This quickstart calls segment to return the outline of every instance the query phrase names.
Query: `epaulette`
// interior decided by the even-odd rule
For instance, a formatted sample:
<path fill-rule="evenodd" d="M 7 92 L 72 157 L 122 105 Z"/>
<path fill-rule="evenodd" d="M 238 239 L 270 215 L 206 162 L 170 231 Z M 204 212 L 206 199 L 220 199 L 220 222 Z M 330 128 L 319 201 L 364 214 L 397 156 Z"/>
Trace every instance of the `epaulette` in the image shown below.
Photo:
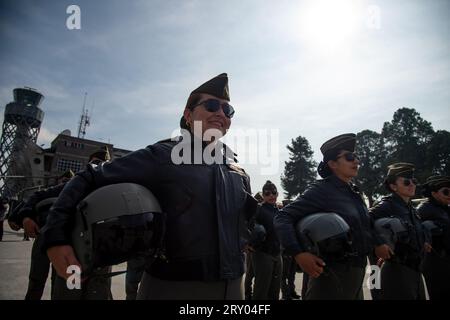
<path fill-rule="evenodd" d="M 229 166 L 228 167 L 232 170 L 237 172 L 242 175 L 247 176 L 247 175 L 244 169 L 241 167 L 236 163 L 231 163 L 227 165 Z"/>
<path fill-rule="evenodd" d="M 178 142 L 181 140 L 181 136 L 176 136 L 178 137 L 164 139 L 157 142 L 158 143 L 163 143 Z"/>

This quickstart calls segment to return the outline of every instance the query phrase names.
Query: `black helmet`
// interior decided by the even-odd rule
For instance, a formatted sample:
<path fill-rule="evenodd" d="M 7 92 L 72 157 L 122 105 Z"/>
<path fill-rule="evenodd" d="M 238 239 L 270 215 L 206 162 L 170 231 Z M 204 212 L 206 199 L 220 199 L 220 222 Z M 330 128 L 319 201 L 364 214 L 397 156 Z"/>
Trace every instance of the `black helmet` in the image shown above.
<path fill-rule="evenodd" d="M 375 232 L 394 250 L 396 244 L 400 243 L 404 244 L 409 242 L 409 237 L 408 228 L 403 221 L 396 217 L 387 217 L 378 219 L 374 222 Z"/>
<path fill-rule="evenodd" d="M 83 199 L 78 205 L 74 228 L 72 236 L 74 250 L 83 268 L 83 272 L 89 273 L 95 269 L 120 263 L 127 261 L 138 256 L 148 256 L 152 250 L 160 245 L 164 228 L 164 219 L 159 203 L 152 193 L 143 186 L 131 183 L 121 183 L 106 186 L 96 190 Z"/>
<path fill-rule="evenodd" d="M 266 238 L 266 230 L 264 226 L 260 224 L 255 224 L 250 236 L 250 241 L 249 241 L 251 245 L 256 247 L 262 244 L 262 242 L 264 242 Z"/>
<path fill-rule="evenodd" d="M 303 246 L 305 250 L 315 254 L 323 259 L 340 260 L 353 254 L 350 228 L 344 219 L 335 213 L 325 212 L 327 213 L 317 213 L 308 216 L 299 221 L 296 226 L 296 231 L 299 242 Z"/>

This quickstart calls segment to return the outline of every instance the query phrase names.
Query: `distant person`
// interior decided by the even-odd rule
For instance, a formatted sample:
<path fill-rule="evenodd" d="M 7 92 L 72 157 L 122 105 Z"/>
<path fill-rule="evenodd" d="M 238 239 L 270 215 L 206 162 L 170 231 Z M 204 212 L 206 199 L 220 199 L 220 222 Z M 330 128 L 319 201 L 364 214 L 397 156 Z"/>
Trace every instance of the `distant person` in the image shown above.
<path fill-rule="evenodd" d="M 254 270 L 253 266 L 251 250 L 249 247 L 248 249 L 245 256 L 246 256 L 246 269 L 244 286 L 245 300 L 252 300 L 253 292 L 253 291 Z M 261 191 L 260 191 L 255 194 L 254 198 L 261 204 L 264 200 Z"/>
<path fill-rule="evenodd" d="M 47 189 L 35 192 L 14 215 L 9 216 L 9 220 L 15 223 L 24 229 L 24 233 L 27 237 L 34 238 L 31 254 L 31 261 L 29 273 L 29 278 L 27 291 L 25 296 L 25 300 L 40 300 L 43 294 L 48 276 L 50 266 L 50 262 L 46 254 L 42 248 L 42 243 L 43 239 L 40 235 L 40 230 L 45 224 L 49 208 L 52 203 L 48 203 L 40 208 L 36 207 L 43 201 L 50 198 L 56 198 L 63 188 L 66 182 L 72 178 L 75 174 L 70 170 L 68 170 L 58 177 L 56 185 Z M 52 276 L 52 285 L 53 283 L 53 274 Z"/>
<path fill-rule="evenodd" d="M 368 254 L 374 247 L 374 241 L 375 235 L 371 218 L 365 203 L 356 187 L 352 184 L 352 179 L 358 175 L 359 157 L 354 153 L 356 142 L 356 134 L 344 134 L 326 141 L 320 149 L 324 157 L 317 170 L 323 179 L 312 185 L 292 203 L 283 208 L 275 218 L 274 223 L 283 246 L 288 254 L 292 254 L 302 270 L 310 276 L 304 300 L 363 300 L 362 288 Z M 295 228 L 298 222 L 316 213 L 334 213 L 343 220 L 349 226 L 351 234 L 353 240 L 348 248 L 343 246 L 339 248 L 341 252 L 322 258 L 310 252 L 303 241 L 299 240 Z"/>
<path fill-rule="evenodd" d="M 295 260 L 292 256 L 287 254 L 283 249 L 282 252 L 282 257 L 283 261 L 282 262 L 283 268 L 281 284 L 282 299 L 285 300 L 299 299 L 301 296 L 296 292 L 295 287 L 295 278 L 297 271 L 299 268 Z M 281 209 L 293 201 L 291 200 L 283 200 L 279 209 Z"/>
<path fill-rule="evenodd" d="M 9 205 L 7 199 L 2 197 L 0 197 L 0 240 L 1 242 L 3 238 L 4 228 L 3 226 L 4 220 L 7 214 L 9 209 Z"/>
<path fill-rule="evenodd" d="M 274 217 L 277 215 L 278 211 L 277 201 L 278 193 L 276 186 L 269 179 L 264 185 L 262 189 L 263 202 L 259 207 L 255 217 L 255 223 L 263 226 L 266 232 L 266 236 L 264 240 L 259 246 L 255 247 L 253 252 L 251 253 L 255 279 L 253 297 L 254 300 L 279 300 L 281 282 L 282 268 L 281 248 L 279 239 L 274 229 L 273 222 Z"/>
<path fill-rule="evenodd" d="M 441 230 L 432 236 L 432 243 L 433 251 L 426 253 L 423 265 L 423 272 L 426 282 L 430 300 L 450 300 L 450 206 L 450 176 L 431 176 L 425 181 L 423 194 L 428 198 L 418 207 L 417 212 L 423 221 L 432 221 Z"/>
<path fill-rule="evenodd" d="M 412 204 L 411 199 L 415 194 L 417 182 L 414 176 L 415 166 L 409 163 L 396 163 L 389 166 L 385 183 L 387 190 L 392 194 L 384 197 L 370 209 L 370 213 L 375 221 L 382 218 L 389 218 L 393 217 L 398 218 L 405 227 L 407 234 L 402 235 L 400 239 L 395 244 L 395 248 L 390 247 L 388 255 L 384 259 L 381 271 L 381 278 L 380 293 L 378 297 L 381 300 L 425 300 L 425 290 L 420 269 L 421 264 L 424 256 L 424 252 L 431 250 L 425 231 L 415 209 Z"/>

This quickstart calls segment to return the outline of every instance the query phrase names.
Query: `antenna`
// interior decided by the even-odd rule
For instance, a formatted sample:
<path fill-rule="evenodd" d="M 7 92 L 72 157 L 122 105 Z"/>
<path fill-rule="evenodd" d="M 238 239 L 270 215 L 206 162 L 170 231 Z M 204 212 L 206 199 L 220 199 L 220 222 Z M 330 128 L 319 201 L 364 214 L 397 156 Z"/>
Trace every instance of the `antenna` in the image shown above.
<path fill-rule="evenodd" d="M 88 110 L 86 108 L 86 102 L 87 92 L 85 92 L 83 104 L 82 113 L 80 119 L 78 131 L 78 138 L 84 138 L 86 133 L 86 129 L 90 124 L 90 118 L 88 114 Z"/>

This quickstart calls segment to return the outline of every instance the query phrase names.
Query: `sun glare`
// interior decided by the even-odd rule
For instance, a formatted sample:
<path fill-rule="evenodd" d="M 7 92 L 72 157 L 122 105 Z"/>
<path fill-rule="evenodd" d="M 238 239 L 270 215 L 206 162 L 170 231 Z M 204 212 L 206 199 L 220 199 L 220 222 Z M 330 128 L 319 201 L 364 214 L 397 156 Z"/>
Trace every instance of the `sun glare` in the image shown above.
<path fill-rule="evenodd" d="M 359 24 L 361 16 L 361 12 L 359 7 L 360 1 L 346 0 L 339 1 L 333 0 L 317 0 L 309 3 L 301 10 L 300 17 L 300 31 L 302 38 L 314 45 L 326 49 L 335 49 L 341 46 L 346 46 L 356 34 L 359 28 Z"/>

